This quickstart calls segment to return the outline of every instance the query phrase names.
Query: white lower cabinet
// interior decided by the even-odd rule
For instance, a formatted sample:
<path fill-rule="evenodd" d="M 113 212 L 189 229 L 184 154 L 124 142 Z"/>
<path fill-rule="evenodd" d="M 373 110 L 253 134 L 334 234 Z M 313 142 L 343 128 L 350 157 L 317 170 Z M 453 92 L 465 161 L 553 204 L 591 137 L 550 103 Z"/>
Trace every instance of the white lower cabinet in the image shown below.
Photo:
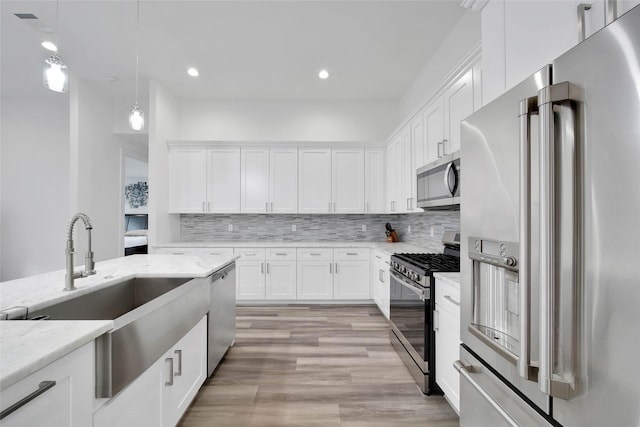
<path fill-rule="evenodd" d="M 12 405 L 23 402 L 17 409 L 1 420 L 2 426 L 49 426 L 53 427 L 84 426 L 91 426 L 93 396 L 95 392 L 94 371 L 94 342 L 92 341 L 80 348 L 48 365 L 18 382 L 4 389 L 0 394 L 0 407 L 3 412 Z M 26 403 L 25 398 L 38 390 L 42 392 Z"/>
<path fill-rule="evenodd" d="M 460 289 L 451 283 L 436 277 L 436 303 L 435 314 L 436 350 L 436 381 L 444 393 L 447 399 L 457 412 L 459 412 L 460 390 L 459 375 L 453 366 L 454 362 L 459 359 L 460 337 Z"/>
<path fill-rule="evenodd" d="M 236 262 L 236 300 L 265 300 L 265 248 L 243 248 L 235 250 L 235 254 L 241 256 Z"/>
<path fill-rule="evenodd" d="M 265 295 L 267 300 L 295 300 L 297 297 L 297 274 L 296 249 L 284 249 L 276 248 L 274 249 L 267 249 L 265 258 L 266 262 Z"/>
<path fill-rule="evenodd" d="M 297 298 L 303 300 L 328 300 L 333 299 L 333 273 L 332 250 L 319 248 L 307 249 L 298 248 L 297 251 Z"/>
<path fill-rule="evenodd" d="M 373 251 L 371 261 L 371 277 L 373 285 L 372 290 L 373 298 L 380 310 L 387 319 L 389 319 L 390 305 L 389 265 L 390 256 L 384 252 L 380 251 Z"/>
<path fill-rule="evenodd" d="M 163 426 L 175 426 L 190 404 L 207 376 L 207 320 L 206 316 L 170 350 L 164 355 L 163 376 Z"/>
<path fill-rule="evenodd" d="M 93 427 L 118 427 L 129 426 L 144 427 L 175 426 L 193 399 L 206 378 L 207 356 L 207 319 L 205 315 L 197 325 L 138 378 L 114 397 L 108 400 L 95 413 L 93 419 Z M 89 423 L 76 424 L 82 426 L 92 425 Z M 91 389 L 89 396 L 95 394 Z"/>
<path fill-rule="evenodd" d="M 236 248 L 235 254 L 242 257 L 236 261 L 236 300 L 296 300 L 296 249 L 284 248 Z"/>
<path fill-rule="evenodd" d="M 334 276 L 333 291 L 334 299 L 339 300 L 355 299 L 360 300 L 365 300 L 370 298 L 369 261 L 369 250 L 360 248 L 356 249 L 341 249 L 336 248 L 333 253 L 334 265 Z"/>

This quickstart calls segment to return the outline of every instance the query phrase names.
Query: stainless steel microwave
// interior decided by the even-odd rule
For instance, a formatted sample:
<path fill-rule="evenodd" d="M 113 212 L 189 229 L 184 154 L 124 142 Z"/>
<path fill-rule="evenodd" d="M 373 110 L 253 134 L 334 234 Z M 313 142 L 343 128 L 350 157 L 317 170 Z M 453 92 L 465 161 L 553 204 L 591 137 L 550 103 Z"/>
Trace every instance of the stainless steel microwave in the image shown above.
<path fill-rule="evenodd" d="M 460 201 L 460 152 L 456 151 L 422 167 L 417 170 L 417 206 L 424 209 L 429 208 L 442 208 L 446 207 L 453 208 L 459 207 Z"/>

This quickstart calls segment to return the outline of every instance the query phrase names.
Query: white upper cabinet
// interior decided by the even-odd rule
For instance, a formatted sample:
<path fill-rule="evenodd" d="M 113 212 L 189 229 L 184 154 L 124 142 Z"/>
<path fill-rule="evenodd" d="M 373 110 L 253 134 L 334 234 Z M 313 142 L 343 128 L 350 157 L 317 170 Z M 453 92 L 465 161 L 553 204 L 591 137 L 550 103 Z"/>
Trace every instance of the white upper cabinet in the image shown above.
<path fill-rule="evenodd" d="M 399 135 L 389 142 L 387 149 L 387 196 L 388 200 L 387 207 L 387 212 L 392 213 L 397 212 L 398 201 L 400 194 L 400 187 L 398 157 L 401 147 L 401 139 Z"/>
<path fill-rule="evenodd" d="M 423 165 L 438 159 L 439 157 L 438 151 L 441 152 L 444 139 L 444 107 L 441 97 L 425 108 L 423 113 L 424 121 L 424 136 L 426 148 L 425 151 L 425 156 Z"/>
<path fill-rule="evenodd" d="M 218 148 L 208 150 L 207 155 L 207 194 L 208 212 L 217 213 L 238 213 L 241 209 L 241 205 L 240 201 L 241 197 L 240 179 L 241 175 L 241 163 L 240 148 Z"/>
<path fill-rule="evenodd" d="M 412 121 L 410 125 L 411 127 L 411 136 L 414 165 L 416 169 L 428 163 L 427 158 L 428 151 L 427 148 L 427 144 L 425 124 L 425 118 L 424 114 L 418 114 Z"/>
<path fill-rule="evenodd" d="M 246 213 L 297 213 L 297 149 L 258 148 L 248 147 L 241 150 L 241 212 Z"/>
<path fill-rule="evenodd" d="M 364 149 L 333 149 L 332 154 L 332 213 L 360 213 L 364 212 L 364 207 L 365 199 L 364 195 L 365 185 L 364 181 L 365 175 Z"/>
<path fill-rule="evenodd" d="M 327 213 L 331 212 L 332 205 L 331 194 L 332 187 L 331 182 L 331 149 L 305 149 L 299 149 L 299 180 L 298 213 Z"/>
<path fill-rule="evenodd" d="M 230 148 L 202 149 L 173 147 L 170 151 L 170 209 L 170 213 L 235 213 L 240 212 L 240 148 Z"/>
<path fill-rule="evenodd" d="M 170 213 L 201 213 L 206 212 L 206 179 L 207 173 L 206 150 L 202 149 L 189 149 L 175 148 L 170 153 Z"/>
<path fill-rule="evenodd" d="M 466 73 L 459 78 L 456 82 L 447 89 L 443 97 L 444 107 L 444 116 L 445 130 L 441 153 L 444 156 L 460 150 L 460 122 L 474 111 L 473 69 L 469 69 Z"/>
<path fill-rule="evenodd" d="M 270 173 L 269 162 L 269 149 L 253 148 L 242 148 L 241 153 L 241 211 L 244 213 L 265 213 L 269 211 L 269 177 Z"/>
<path fill-rule="evenodd" d="M 269 186 L 270 203 L 269 208 L 271 213 L 297 213 L 298 205 L 298 152 L 297 148 L 270 148 L 270 175 Z"/>
<path fill-rule="evenodd" d="M 385 209 L 384 189 L 385 183 L 385 165 L 384 156 L 385 150 L 381 148 L 376 149 L 365 149 L 365 213 L 384 213 Z"/>

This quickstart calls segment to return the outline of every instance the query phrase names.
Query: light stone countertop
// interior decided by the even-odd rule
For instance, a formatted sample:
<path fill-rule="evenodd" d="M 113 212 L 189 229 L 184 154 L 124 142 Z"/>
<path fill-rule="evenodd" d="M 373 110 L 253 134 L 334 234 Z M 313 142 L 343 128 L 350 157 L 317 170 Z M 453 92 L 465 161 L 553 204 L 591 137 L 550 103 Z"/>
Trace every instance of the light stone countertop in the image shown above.
<path fill-rule="evenodd" d="M 380 250 L 390 255 L 397 253 L 424 253 L 429 251 L 417 246 L 402 242 L 389 243 L 385 242 L 369 241 L 336 242 L 332 241 L 273 241 L 262 240 L 260 241 L 240 241 L 242 242 L 230 241 L 200 242 L 178 242 L 157 244 L 155 247 L 160 248 L 211 248 L 215 247 L 222 248 L 294 248 L 367 248 L 375 250 Z"/>
<path fill-rule="evenodd" d="M 461 288 L 460 287 L 460 273 L 454 272 L 450 272 L 448 273 L 434 273 L 434 277 L 437 279 L 440 279 L 452 285 L 457 289 Z"/>
<path fill-rule="evenodd" d="M 18 306 L 26 306 L 31 311 L 94 291 L 131 278 L 140 277 L 182 277 L 186 278 L 205 277 L 238 258 L 237 256 L 211 256 L 203 257 L 193 256 L 151 255 L 134 255 L 96 263 L 96 275 L 74 280 L 77 291 L 63 292 L 65 271 L 63 270 L 0 283 L 0 310 Z M 61 357 L 69 353 L 113 328 L 114 324 L 112 320 L 86 321 L 34 321 L 4 320 L 0 323 L 0 390 L 4 389 Z"/>

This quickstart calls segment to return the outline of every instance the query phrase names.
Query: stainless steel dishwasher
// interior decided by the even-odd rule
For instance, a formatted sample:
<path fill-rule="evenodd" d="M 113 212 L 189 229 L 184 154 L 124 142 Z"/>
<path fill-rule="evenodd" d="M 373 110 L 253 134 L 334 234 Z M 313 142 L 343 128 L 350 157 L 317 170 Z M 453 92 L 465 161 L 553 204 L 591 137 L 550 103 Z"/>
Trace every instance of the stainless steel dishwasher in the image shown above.
<path fill-rule="evenodd" d="M 210 289 L 210 310 L 208 316 L 208 362 L 207 364 L 208 376 L 212 376 L 211 375 L 224 356 L 226 352 L 233 344 L 235 340 L 236 330 L 236 303 L 235 299 L 236 293 L 236 282 L 235 261 L 225 266 L 211 276 Z"/>

